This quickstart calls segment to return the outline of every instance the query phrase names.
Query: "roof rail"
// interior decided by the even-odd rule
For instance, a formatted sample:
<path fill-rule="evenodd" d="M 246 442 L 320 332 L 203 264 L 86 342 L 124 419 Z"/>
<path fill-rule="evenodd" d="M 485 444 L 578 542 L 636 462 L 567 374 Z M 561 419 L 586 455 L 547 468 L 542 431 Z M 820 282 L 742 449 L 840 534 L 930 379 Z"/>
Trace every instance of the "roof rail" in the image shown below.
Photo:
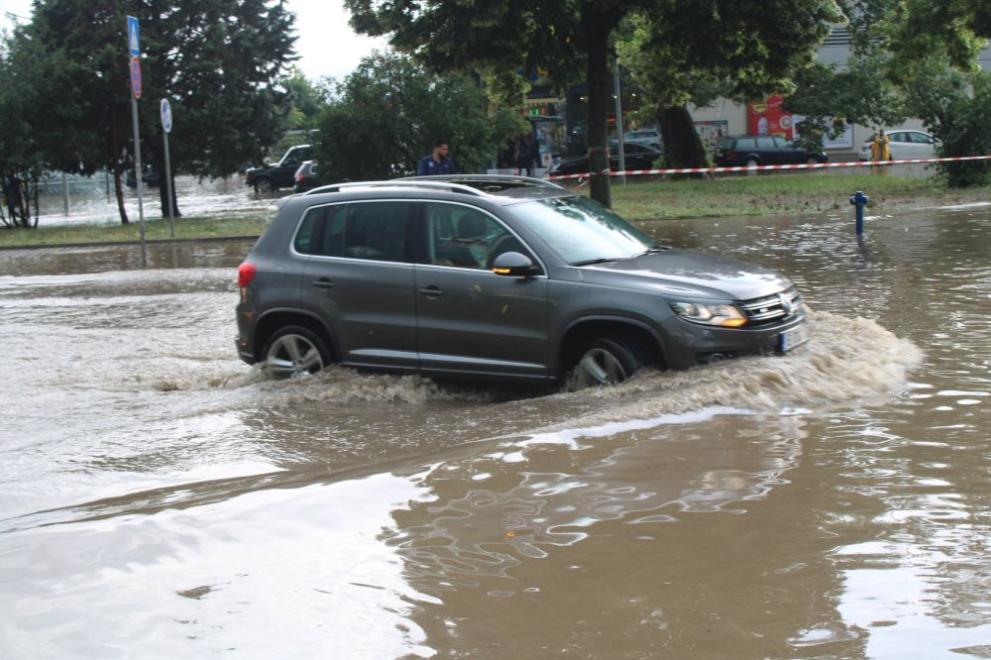
<path fill-rule="evenodd" d="M 514 183 L 538 187 L 545 187 L 563 190 L 569 190 L 549 180 L 535 177 L 499 174 L 452 174 L 446 175 L 412 176 L 399 179 L 401 181 L 449 181 L 453 183 L 465 181 L 479 183 Z"/>
<path fill-rule="evenodd" d="M 399 179 L 395 180 L 340 183 L 317 187 L 307 192 L 306 195 L 334 192 L 338 192 L 344 189 L 355 188 L 378 188 L 382 187 L 423 188 L 447 190 L 477 196 L 488 196 L 485 192 L 473 187 L 453 182 Z"/>

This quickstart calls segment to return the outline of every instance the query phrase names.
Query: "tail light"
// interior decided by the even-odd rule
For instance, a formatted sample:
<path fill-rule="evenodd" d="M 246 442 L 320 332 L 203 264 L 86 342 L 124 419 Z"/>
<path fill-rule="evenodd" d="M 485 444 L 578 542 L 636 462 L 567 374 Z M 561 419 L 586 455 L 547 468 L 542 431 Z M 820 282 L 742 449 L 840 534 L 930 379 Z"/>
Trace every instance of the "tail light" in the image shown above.
<path fill-rule="evenodd" d="M 301 172 L 297 172 L 294 177 L 296 182 L 301 184 L 304 178 L 303 174 Z"/>
<path fill-rule="evenodd" d="M 257 271 L 255 264 L 247 261 L 241 263 L 238 269 L 238 286 L 243 289 L 248 286 L 253 279 Z"/>

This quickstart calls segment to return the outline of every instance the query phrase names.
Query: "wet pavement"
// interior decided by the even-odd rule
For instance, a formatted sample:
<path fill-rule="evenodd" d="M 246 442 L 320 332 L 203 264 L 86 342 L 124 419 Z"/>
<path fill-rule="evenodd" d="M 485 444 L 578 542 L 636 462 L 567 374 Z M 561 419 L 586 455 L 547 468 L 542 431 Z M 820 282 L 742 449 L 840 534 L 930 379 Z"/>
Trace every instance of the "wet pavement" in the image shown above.
<path fill-rule="evenodd" d="M 0 442 L 0 658 L 129 657 L 813 658 L 991 658 L 991 211 L 982 206 L 868 218 L 866 239 L 858 245 L 848 216 L 666 222 L 649 227 L 665 243 L 730 255 L 777 268 L 794 278 L 813 310 L 811 344 L 786 357 L 747 358 L 680 373 L 648 373 L 618 388 L 529 396 L 514 391 L 439 385 L 423 378 L 359 374 L 336 368 L 299 381 L 271 382 L 236 358 L 233 346 L 236 267 L 250 242 L 152 245 L 149 270 L 141 270 L 137 248 L 0 251 L 0 331 L 7 341 L 0 365 L 5 383 Z"/>

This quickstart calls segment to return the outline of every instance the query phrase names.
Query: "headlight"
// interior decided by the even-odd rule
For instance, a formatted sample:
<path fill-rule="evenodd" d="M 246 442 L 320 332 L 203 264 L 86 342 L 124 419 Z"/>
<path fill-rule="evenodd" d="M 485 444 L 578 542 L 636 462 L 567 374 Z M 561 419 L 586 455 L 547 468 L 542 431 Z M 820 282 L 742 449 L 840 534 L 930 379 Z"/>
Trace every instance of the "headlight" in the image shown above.
<path fill-rule="evenodd" d="M 709 325 L 734 328 L 743 326 L 747 323 L 747 319 L 744 315 L 736 306 L 727 304 L 706 304 L 683 302 L 676 302 L 671 305 L 672 309 L 682 318 L 692 322 Z"/>

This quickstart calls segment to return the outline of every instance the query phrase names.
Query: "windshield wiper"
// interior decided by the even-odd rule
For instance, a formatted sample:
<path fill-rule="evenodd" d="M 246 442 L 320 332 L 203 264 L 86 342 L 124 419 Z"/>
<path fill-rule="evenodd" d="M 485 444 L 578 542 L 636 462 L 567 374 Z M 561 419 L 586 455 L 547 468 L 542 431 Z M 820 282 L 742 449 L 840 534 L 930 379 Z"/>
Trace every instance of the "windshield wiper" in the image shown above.
<path fill-rule="evenodd" d="M 614 258 L 595 258 L 571 263 L 568 265 L 575 266 L 583 266 L 604 263 L 613 261 L 617 260 Z"/>

